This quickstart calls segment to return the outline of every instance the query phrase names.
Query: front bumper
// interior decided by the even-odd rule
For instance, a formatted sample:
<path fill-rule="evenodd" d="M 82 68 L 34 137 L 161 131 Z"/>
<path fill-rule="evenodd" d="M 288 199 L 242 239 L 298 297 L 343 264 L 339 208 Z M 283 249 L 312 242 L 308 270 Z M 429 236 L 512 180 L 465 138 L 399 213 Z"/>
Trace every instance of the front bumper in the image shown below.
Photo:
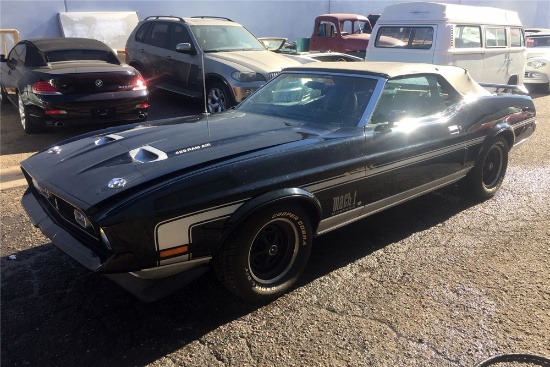
<path fill-rule="evenodd" d="M 541 84 L 550 83 L 550 76 L 544 72 L 532 70 L 526 70 L 525 72 L 524 79 L 524 83 L 527 84 Z"/>
<path fill-rule="evenodd" d="M 114 254 L 106 259 L 84 245 L 73 235 L 59 225 L 49 216 L 44 208 L 34 195 L 32 189 L 28 188 L 22 198 L 21 203 L 31 220 L 34 226 L 39 228 L 45 236 L 49 238 L 56 247 L 71 257 L 83 266 L 92 271 L 101 273 L 143 301 L 148 302 L 160 299 L 184 286 L 209 270 L 208 262 L 210 258 L 199 260 L 181 264 L 180 271 L 174 274 L 160 278 L 154 278 L 160 273 L 167 272 L 167 267 L 161 267 L 130 272 L 115 272 L 117 268 L 124 268 L 137 262 L 132 253 Z"/>

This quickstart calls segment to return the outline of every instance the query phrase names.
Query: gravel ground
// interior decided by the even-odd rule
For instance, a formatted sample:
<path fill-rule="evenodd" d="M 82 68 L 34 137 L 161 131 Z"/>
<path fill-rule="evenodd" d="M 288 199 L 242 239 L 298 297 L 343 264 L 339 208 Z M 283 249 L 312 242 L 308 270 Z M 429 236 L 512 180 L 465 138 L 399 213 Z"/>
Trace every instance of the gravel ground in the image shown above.
<path fill-rule="evenodd" d="M 471 366 L 488 357 L 506 353 L 528 353 L 550 357 L 550 127 L 550 96 L 536 96 L 539 127 L 530 140 L 512 151 L 505 184 L 494 198 L 482 203 L 472 203 L 461 198 L 455 186 L 429 194 L 315 239 L 310 261 L 302 279 L 292 292 L 267 305 L 257 306 L 244 303 L 225 290 L 211 273 L 161 301 L 146 304 L 139 301 L 105 278 L 88 272 L 59 251 L 30 224 L 19 203 L 23 187 L 1 191 L 1 361 L 4 366 L 420 366 L 424 367 Z M 13 143 L 31 141 L 36 150 L 51 145 L 56 138 L 71 132 L 20 138 L 7 130 L 18 127 L 15 112 L 2 108 L 2 169 L 10 166 L 33 150 Z M 508 363 L 497 366 L 531 366 L 545 364 Z M 158 102 L 174 103 L 163 96 Z"/>

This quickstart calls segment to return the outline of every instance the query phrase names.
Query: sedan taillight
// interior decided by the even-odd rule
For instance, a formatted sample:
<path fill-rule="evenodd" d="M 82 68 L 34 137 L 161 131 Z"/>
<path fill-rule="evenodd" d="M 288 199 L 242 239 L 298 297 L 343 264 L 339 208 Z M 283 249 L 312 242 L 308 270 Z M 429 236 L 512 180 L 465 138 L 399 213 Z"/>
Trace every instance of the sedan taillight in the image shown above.
<path fill-rule="evenodd" d="M 146 85 L 146 83 L 142 76 L 138 76 L 135 82 L 132 90 L 143 90 L 147 88 Z"/>
<path fill-rule="evenodd" d="M 36 94 L 61 94 L 58 90 L 54 88 L 51 84 L 45 81 L 39 81 L 41 82 L 34 83 L 32 86 L 32 91 Z"/>

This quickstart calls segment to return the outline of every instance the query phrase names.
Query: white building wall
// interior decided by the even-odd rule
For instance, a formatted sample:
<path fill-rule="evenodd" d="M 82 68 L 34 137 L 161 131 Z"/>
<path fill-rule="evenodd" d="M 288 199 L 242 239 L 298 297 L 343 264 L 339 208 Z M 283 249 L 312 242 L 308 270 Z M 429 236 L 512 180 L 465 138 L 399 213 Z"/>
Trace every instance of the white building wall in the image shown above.
<path fill-rule="evenodd" d="M 405 1 L 381 0 L 224 0 L 135 0 L 131 1 L 121 0 L 0 0 L 0 29 L 18 29 L 21 39 L 63 36 L 58 19 L 59 12 L 83 12 L 128 11 L 137 12 L 140 20 L 152 15 L 171 15 L 185 17 L 196 15 L 208 15 L 228 17 L 244 25 L 258 37 L 276 36 L 285 37 L 291 40 L 310 36 L 313 29 L 313 22 L 316 16 L 323 13 L 356 13 L 366 15 L 373 13 L 381 13 L 386 5 Z M 442 2 L 496 7 L 517 11 L 524 26 L 533 27 L 550 28 L 550 0 L 447 0 Z"/>

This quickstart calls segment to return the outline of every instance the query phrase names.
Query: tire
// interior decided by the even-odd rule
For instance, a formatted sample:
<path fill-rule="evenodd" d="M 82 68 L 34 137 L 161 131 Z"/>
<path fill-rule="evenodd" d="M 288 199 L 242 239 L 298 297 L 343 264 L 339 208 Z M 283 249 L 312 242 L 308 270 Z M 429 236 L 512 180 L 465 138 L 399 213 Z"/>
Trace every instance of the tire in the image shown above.
<path fill-rule="evenodd" d="M 18 97 L 18 108 L 20 117 L 20 121 L 24 131 L 28 134 L 33 134 L 38 132 L 42 130 L 37 126 L 32 123 L 29 118 L 28 115 L 27 109 L 22 100 L 20 94 Z"/>
<path fill-rule="evenodd" d="M 214 258 L 213 263 L 214 270 L 218 278 L 226 288 L 244 300 L 255 302 L 265 302 L 276 298 L 290 289 L 298 279 L 304 270 L 310 255 L 313 235 L 309 218 L 305 210 L 294 204 L 282 204 L 267 208 L 253 215 L 246 220 L 230 235 Z"/>
<path fill-rule="evenodd" d="M 4 104 L 10 104 L 10 99 L 9 101 L 8 96 L 3 87 L 0 86 L 0 95 L 1 103 Z"/>
<path fill-rule="evenodd" d="M 222 112 L 233 106 L 231 93 L 228 89 L 223 83 L 219 82 L 214 82 L 207 85 L 207 97 L 208 113 L 214 114 Z"/>
<path fill-rule="evenodd" d="M 479 200 L 485 200 L 494 196 L 501 186 L 504 179 L 508 163 L 508 142 L 502 137 L 497 137 L 490 145 L 483 150 L 479 160 L 465 178 L 464 183 L 464 189 L 467 195 Z"/>

